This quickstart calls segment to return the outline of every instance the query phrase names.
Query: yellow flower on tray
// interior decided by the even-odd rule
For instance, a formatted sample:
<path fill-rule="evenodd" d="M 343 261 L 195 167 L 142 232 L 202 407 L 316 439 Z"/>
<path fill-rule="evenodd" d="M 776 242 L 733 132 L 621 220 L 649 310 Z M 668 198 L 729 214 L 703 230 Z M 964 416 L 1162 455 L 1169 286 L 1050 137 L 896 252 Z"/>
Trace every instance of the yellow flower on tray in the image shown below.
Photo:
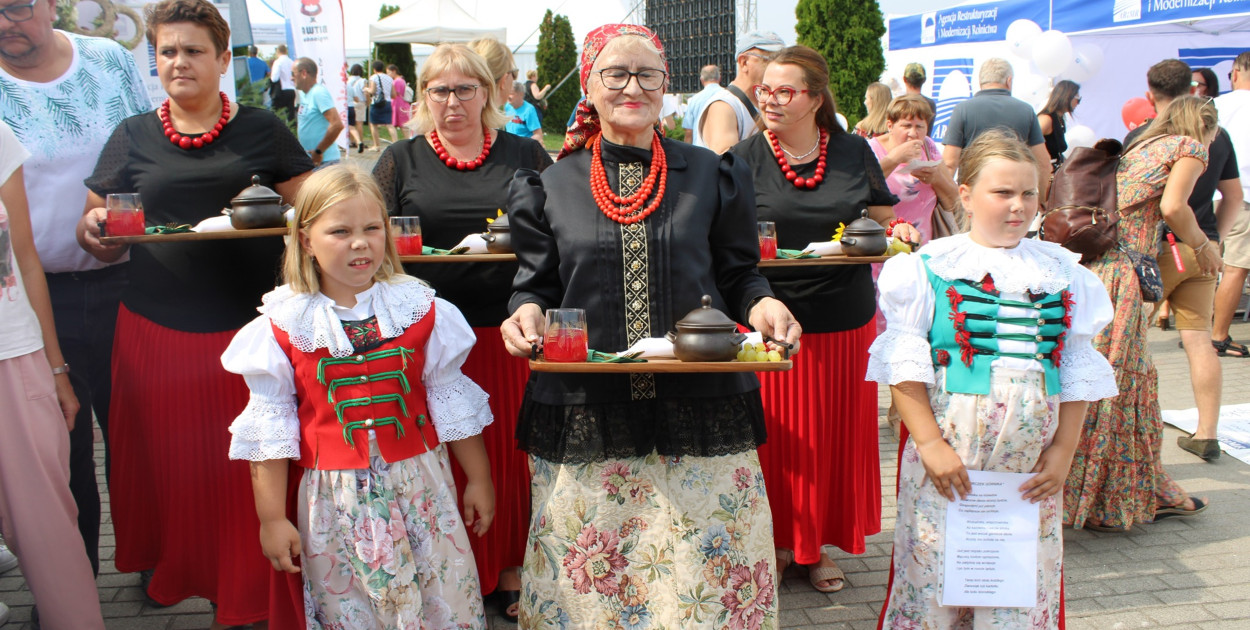
<path fill-rule="evenodd" d="M 886 256 L 892 256 L 899 253 L 910 253 L 913 251 L 910 244 L 898 238 L 891 239 L 891 241 L 889 246 L 884 254 Z"/>
<path fill-rule="evenodd" d="M 488 224 L 492 223 L 498 218 L 504 216 L 504 214 L 501 209 L 497 209 L 497 213 L 496 217 L 492 218 L 487 217 L 486 222 L 487 220 Z"/>
<path fill-rule="evenodd" d="M 846 226 L 845 223 L 840 222 L 839 225 L 831 239 L 833 241 L 840 241 L 843 235 Z"/>

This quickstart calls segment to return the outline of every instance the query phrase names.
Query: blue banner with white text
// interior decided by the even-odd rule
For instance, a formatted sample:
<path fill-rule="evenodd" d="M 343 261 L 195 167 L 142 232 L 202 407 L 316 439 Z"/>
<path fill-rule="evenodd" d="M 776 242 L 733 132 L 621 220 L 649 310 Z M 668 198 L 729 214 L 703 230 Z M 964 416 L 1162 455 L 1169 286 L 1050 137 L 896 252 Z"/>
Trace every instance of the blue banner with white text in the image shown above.
<path fill-rule="evenodd" d="M 1013 21 L 1023 19 L 1032 20 L 1045 30 L 1049 21 L 1050 3 L 1034 0 L 1007 0 L 1000 2 L 960 6 L 914 15 L 889 20 L 889 49 L 894 50 L 973 42 L 1004 41 L 1007 28 Z M 1249 4 L 1250 0 L 1239 0 Z"/>
<path fill-rule="evenodd" d="M 1250 14 L 1250 0 L 1056 0 L 1053 5 L 1053 28 L 1066 33 L 1073 33 L 1131 26 L 1222 17 L 1230 17 L 1242 14 Z"/>

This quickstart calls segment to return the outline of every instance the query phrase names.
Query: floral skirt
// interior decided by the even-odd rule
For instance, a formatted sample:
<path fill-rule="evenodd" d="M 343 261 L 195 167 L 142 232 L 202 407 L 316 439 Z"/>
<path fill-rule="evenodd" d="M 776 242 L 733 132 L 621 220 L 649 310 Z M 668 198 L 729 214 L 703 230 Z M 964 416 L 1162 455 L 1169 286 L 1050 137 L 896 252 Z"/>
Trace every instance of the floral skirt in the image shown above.
<path fill-rule="evenodd" d="M 298 527 L 302 538 L 305 613 L 309 630 L 351 628 L 396 630 L 486 628 L 475 564 L 457 502 L 446 447 L 441 445 L 431 452 L 389 464 L 373 450 L 368 470 L 305 470 L 299 489 Z"/>
<path fill-rule="evenodd" d="M 1059 494 L 1040 502 L 1038 561 L 1038 605 L 1033 608 L 962 608 L 941 606 L 947 501 L 928 480 L 914 441 L 906 441 L 900 466 L 892 574 L 883 616 L 883 628 L 1057 628 L 1059 623 L 1062 549 Z M 1058 425 L 1058 396 L 1046 397 L 1043 373 L 1003 369 L 993 369 L 989 395 L 949 394 L 944 387 L 945 368 L 936 369 L 936 386 L 929 388 L 929 399 L 944 438 L 961 458 L 968 469 L 1020 473 L 1031 472 L 1043 449 L 1051 443 Z"/>
<path fill-rule="evenodd" d="M 536 457 L 531 457 L 533 514 L 523 572 L 520 627 L 530 629 L 603 629 L 638 630 L 662 627 L 672 630 L 716 627 L 755 630 L 779 626 L 770 508 L 757 454 L 754 450 L 717 457 L 667 457 L 656 455 L 583 464 L 554 464 Z"/>

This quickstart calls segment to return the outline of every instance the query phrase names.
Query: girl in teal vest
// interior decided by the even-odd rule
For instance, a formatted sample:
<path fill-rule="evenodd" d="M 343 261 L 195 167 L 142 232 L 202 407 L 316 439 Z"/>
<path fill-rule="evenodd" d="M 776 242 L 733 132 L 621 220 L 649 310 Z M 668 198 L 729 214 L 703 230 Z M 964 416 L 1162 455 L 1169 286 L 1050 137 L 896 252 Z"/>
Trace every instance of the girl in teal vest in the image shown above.
<path fill-rule="evenodd" d="M 1060 617 L 1062 491 L 1088 402 L 1117 395 L 1112 368 L 1090 341 L 1113 318 L 1112 306 L 1099 278 L 1079 264 L 1079 256 L 1050 242 L 1023 239 L 1038 209 L 1037 165 L 1029 149 L 1014 136 L 992 130 L 981 135 L 961 154 L 959 194 L 971 226 L 968 233 L 932 241 L 917 254 L 894 257 L 886 263 L 879 280 L 880 306 L 887 320 L 886 332 L 871 345 L 867 379 L 888 385 L 906 428 L 898 476 L 898 508 L 890 589 L 881 617 L 883 628 L 1056 628 Z M 1039 506 L 1036 606 L 1030 608 L 942 606 L 946 505 L 970 493 L 969 470 L 1023 473 L 1019 493 Z"/>

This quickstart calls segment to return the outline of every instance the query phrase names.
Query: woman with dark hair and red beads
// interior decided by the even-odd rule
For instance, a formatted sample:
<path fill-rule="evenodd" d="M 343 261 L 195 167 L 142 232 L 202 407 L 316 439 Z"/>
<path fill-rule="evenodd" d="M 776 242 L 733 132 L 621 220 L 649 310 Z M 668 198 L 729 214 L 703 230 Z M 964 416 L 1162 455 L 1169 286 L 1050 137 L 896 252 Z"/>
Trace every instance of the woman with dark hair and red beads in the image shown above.
<path fill-rule="evenodd" d="M 533 373 L 521 410 L 517 434 L 521 448 L 531 456 L 533 512 L 522 580 L 520 627 L 766 627 L 778 625 L 771 517 L 756 450 L 765 438 L 758 381 L 751 373 L 585 374 Z M 542 174 L 521 171 L 512 183 L 509 218 L 519 264 L 510 306 L 513 312 L 500 329 L 510 352 L 525 357 L 544 335 L 544 310 L 559 307 L 585 308 L 590 348 L 607 351 L 623 350 L 641 338 L 662 336 L 708 294 L 714 307 L 776 339 L 796 344 L 802 330 L 756 269 L 759 257 L 752 186 L 740 160 L 662 138 L 655 128 L 668 75 L 661 43 L 643 26 L 614 24 L 591 31 L 583 47 L 580 80 L 588 96 L 567 136 L 562 159 Z"/>
<path fill-rule="evenodd" d="M 878 457 L 877 387 L 864 381 L 869 346 L 876 336 L 874 288 L 869 265 L 767 269 L 764 273 L 778 297 L 791 309 L 804 329 L 805 351 L 790 372 L 760 375 L 769 442 L 759 453 L 773 508 L 779 573 L 792 561 L 809 566 L 809 581 L 820 592 L 836 592 L 845 586 L 844 574 L 822 549 L 831 544 L 851 553 L 865 552 L 864 538 L 880 531 L 880 470 Z M 776 53 L 754 91 L 767 129 L 737 145 L 730 151 L 752 171 L 758 219 L 775 222 L 779 247 L 801 249 L 809 242 L 831 238 L 841 224 L 848 224 L 863 215 L 884 225 L 891 225 L 896 197 L 891 194 L 874 153 L 864 139 L 845 132 L 837 122 L 825 59 L 809 47 L 793 46 Z M 893 227 L 894 237 L 918 243 L 920 234 L 910 224 L 900 223 Z"/>
<path fill-rule="evenodd" d="M 106 219 L 105 196 L 112 193 L 140 193 L 148 224 L 194 224 L 216 215 L 256 177 L 291 201 L 313 164 L 287 127 L 270 112 L 230 102 L 218 85 L 230 62 L 229 27 L 215 7 L 205 0 L 168 0 L 148 7 L 145 18 L 148 40 L 156 50 L 156 70 L 169 99 L 155 111 L 125 119 L 114 131 L 88 180 L 87 210 L 78 226 L 79 243 L 100 260 L 114 260 L 130 252 L 130 284 L 123 295 L 114 343 L 110 438 L 113 452 L 110 488 L 117 544 L 115 562 L 120 571 L 151 571 L 145 592 L 158 604 L 171 605 L 194 595 L 217 604 L 214 629 L 268 619 L 268 581 L 272 572 L 261 551 L 247 463 L 228 461 L 229 423 L 247 405 L 248 391 L 242 377 L 224 371 L 219 358 L 238 329 L 255 317 L 255 306 L 274 283 L 283 250 L 282 239 L 259 238 L 126 246 L 100 243 L 98 223 Z"/>

